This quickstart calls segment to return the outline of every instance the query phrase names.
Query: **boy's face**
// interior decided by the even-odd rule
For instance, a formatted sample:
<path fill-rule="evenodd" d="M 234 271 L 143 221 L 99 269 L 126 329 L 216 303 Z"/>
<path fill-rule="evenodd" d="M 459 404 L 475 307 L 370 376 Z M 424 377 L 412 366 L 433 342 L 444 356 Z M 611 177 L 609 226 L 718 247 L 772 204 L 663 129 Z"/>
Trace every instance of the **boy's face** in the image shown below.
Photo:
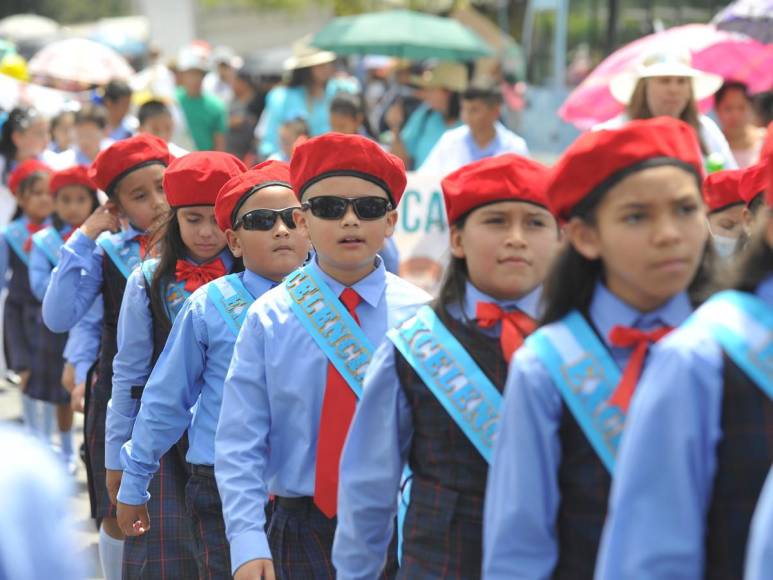
<path fill-rule="evenodd" d="M 90 191 L 86 188 L 80 185 L 70 185 L 61 188 L 57 193 L 55 200 L 55 209 L 58 216 L 66 223 L 72 226 L 77 227 L 84 223 L 93 210 L 93 199 Z"/>
<path fill-rule="evenodd" d="M 163 175 L 165 167 L 157 163 L 133 171 L 120 180 L 115 190 L 114 199 L 117 203 L 119 209 L 128 219 L 130 223 L 140 230 L 147 231 L 161 218 L 165 215 L 169 208 L 165 193 L 163 189 Z"/>
<path fill-rule="evenodd" d="M 128 95 L 115 101 L 105 100 L 105 106 L 111 114 L 118 118 L 122 119 L 128 114 L 131 103 L 131 99 Z"/>
<path fill-rule="evenodd" d="M 499 105 L 487 103 L 486 101 L 479 99 L 471 99 L 469 100 L 462 100 L 461 107 L 461 117 L 463 121 L 470 129 L 474 133 L 490 130 L 499 118 L 500 114 L 500 109 Z"/>
<path fill-rule="evenodd" d="M 93 159 L 100 150 L 102 140 L 105 138 L 105 131 L 95 123 L 89 122 L 77 124 L 75 128 L 76 132 L 76 142 L 79 149 Z"/>
<path fill-rule="evenodd" d="M 357 134 L 362 121 L 360 118 L 340 113 L 332 112 L 330 114 L 330 121 L 331 131 L 333 132 L 345 134 Z"/>
<path fill-rule="evenodd" d="M 33 183 L 25 188 L 23 192 L 18 197 L 17 201 L 24 214 L 32 221 L 36 223 L 40 223 L 49 217 L 54 208 L 54 202 L 49 190 L 49 176 L 47 176 L 35 179 Z"/>
<path fill-rule="evenodd" d="M 339 219 L 324 219 L 313 215 L 309 208 L 295 213 L 296 222 L 300 230 L 307 233 L 317 253 L 319 263 L 327 273 L 343 281 L 365 275 L 372 269 L 375 257 L 383 246 L 385 238 L 393 234 L 398 212 L 391 210 L 385 216 L 372 220 L 363 220 L 355 214 L 353 207 L 349 205 L 344 216 Z M 361 178 L 349 176 L 337 176 L 324 179 L 314 184 L 304 193 L 303 202 L 322 196 L 331 196 L 347 198 L 377 197 L 389 200 L 386 192 L 378 186 Z"/>
<path fill-rule="evenodd" d="M 159 114 L 146 119 L 144 123 L 138 128 L 141 133 L 148 133 L 160 138 L 166 142 L 171 141 L 174 126 L 172 116 L 169 114 Z"/>

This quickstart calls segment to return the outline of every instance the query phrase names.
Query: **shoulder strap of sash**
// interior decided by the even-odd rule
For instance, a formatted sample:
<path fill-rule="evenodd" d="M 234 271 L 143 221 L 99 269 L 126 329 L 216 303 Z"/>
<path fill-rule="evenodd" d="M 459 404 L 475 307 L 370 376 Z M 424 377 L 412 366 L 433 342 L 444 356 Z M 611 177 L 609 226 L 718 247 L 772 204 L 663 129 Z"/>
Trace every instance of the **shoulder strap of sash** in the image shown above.
<path fill-rule="evenodd" d="M 46 256 L 52 265 L 56 266 L 59 261 L 59 256 L 60 250 L 64 243 L 63 239 L 55 227 L 51 226 L 41 231 L 36 233 L 32 237 L 34 243 Z"/>
<path fill-rule="evenodd" d="M 502 395 L 450 331 L 444 326 L 431 307 L 423 306 L 418 310 L 416 315 L 388 332 L 387 337 L 395 346 L 487 462 L 491 462 L 494 442 L 499 426 Z"/>
<path fill-rule="evenodd" d="M 30 235 L 24 224 L 19 220 L 14 220 L 7 225 L 5 229 L 5 235 L 6 241 L 24 264 L 28 266 L 29 264 L 29 254 L 24 249 L 25 244 Z"/>
<path fill-rule="evenodd" d="M 153 258 L 142 261 L 140 266 L 144 277 L 149 289 L 152 282 L 153 277 L 160 261 L 156 258 Z"/>
<path fill-rule="evenodd" d="M 755 295 L 738 291 L 725 291 L 714 296 L 693 315 L 697 321 L 707 324 L 713 337 L 717 340 L 728 355 L 769 397 L 773 400 L 773 308 Z"/>
<path fill-rule="evenodd" d="M 118 247 L 113 241 L 113 236 L 105 236 L 98 239 L 98 243 L 123 275 L 127 279 L 132 271 L 140 264 L 141 260 L 139 252 L 139 244 L 135 241 L 127 241 L 123 243 Z"/>
<path fill-rule="evenodd" d="M 544 365 L 565 402 L 608 471 L 614 473 L 617 451 L 625 420 L 625 413 L 617 406 L 607 403 L 621 379 L 621 372 L 608 351 L 582 315 L 574 311 L 561 321 L 542 328 L 526 339 L 526 343 L 533 349 Z"/>
<path fill-rule="evenodd" d="M 324 281 L 314 276 L 311 265 L 307 264 L 287 277 L 283 284 L 290 298 L 290 306 L 300 322 L 311 335 L 319 347 L 345 380 L 357 397 L 361 397 L 364 375 L 373 353 L 373 348 L 368 338 Z"/>
<path fill-rule="evenodd" d="M 208 298 L 218 311 L 226 324 L 235 336 L 237 336 L 245 320 L 250 306 L 255 300 L 237 274 L 231 274 L 212 281 L 208 286 L 207 293 Z"/>
<path fill-rule="evenodd" d="M 190 294 L 185 288 L 185 282 L 181 282 L 173 281 L 166 286 L 166 294 L 164 298 L 166 313 L 172 323 Z M 145 280 L 149 296 L 150 290 L 154 276 L 160 262 L 159 258 L 153 258 L 142 261 L 140 266 Z"/>

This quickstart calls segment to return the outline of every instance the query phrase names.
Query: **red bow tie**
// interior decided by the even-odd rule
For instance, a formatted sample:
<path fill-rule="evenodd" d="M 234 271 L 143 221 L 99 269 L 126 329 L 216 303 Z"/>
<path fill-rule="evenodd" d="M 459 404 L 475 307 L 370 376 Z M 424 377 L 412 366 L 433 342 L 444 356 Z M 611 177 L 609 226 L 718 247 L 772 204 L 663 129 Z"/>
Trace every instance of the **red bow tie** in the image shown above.
<path fill-rule="evenodd" d="M 633 348 L 633 352 L 625 369 L 621 380 L 615 391 L 608 402 L 617 406 L 624 411 L 627 411 L 638 381 L 649 346 L 658 341 L 673 329 L 669 327 L 661 327 L 648 332 L 634 328 L 617 325 L 611 329 L 609 339 L 612 345 L 619 348 Z"/>
<path fill-rule="evenodd" d="M 494 303 L 478 302 L 476 309 L 476 316 L 478 324 L 481 328 L 490 328 L 498 322 L 502 323 L 500 342 L 505 359 L 509 363 L 514 353 L 523 343 L 524 339 L 536 329 L 537 325 L 533 319 L 521 311 L 506 312 Z"/>
<path fill-rule="evenodd" d="M 29 234 L 24 244 L 23 249 L 25 253 L 29 253 L 31 251 L 32 243 L 32 235 L 43 229 L 48 226 L 44 224 L 37 224 L 30 222 L 26 223 L 26 228 Z"/>
<path fill-rule="evenodd" d="M 227 273 L 225 266 L 222 260 L 219 258 L 215 260 L 199 266 L 185 260 L 178 260 L 176 263 L 176 277 L 178 282 L 185 281 L 185 290 L 189 292 L 193 292 L 204 284 L 223 276 Z"/>
<path fill-rule="evenodd" d="M 140 249 L 140 258 L 144 259 L 148 251 L 148 236 L 144 234 L 140 234 L 133 239 L 139 243 Z"/>

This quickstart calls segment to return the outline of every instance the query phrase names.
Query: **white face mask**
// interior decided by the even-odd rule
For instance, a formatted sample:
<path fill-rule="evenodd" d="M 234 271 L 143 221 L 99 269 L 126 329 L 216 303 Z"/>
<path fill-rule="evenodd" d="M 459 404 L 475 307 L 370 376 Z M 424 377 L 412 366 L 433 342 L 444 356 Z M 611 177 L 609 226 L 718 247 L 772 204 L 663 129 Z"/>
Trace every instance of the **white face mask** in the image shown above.
<path fill-rule="evenodd" d="M 729 237 L 715 234 L 712 233 L 712 239 L 715 250 L 721 258 L 729 258 L 734 254 L 738 243 L 738 238 Z"/>

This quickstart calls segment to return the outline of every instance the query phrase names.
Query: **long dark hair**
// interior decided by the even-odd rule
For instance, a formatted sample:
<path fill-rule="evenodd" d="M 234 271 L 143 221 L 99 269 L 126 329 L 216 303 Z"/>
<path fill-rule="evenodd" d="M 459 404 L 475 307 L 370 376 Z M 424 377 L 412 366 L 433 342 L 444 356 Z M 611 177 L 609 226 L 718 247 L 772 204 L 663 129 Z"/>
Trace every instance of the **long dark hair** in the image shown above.
<path fill-rule="evenodd" d="M 37 111 L 31 108 L 17 107 L 10 111 L 0 133 L 0 154 L 5 158 L 5 170 L 6 174 L 10 173 L 10 163 L 15 160 L 17 152 L 17 148 L 13 141 L 12 137 L 13 133 L 26 130 L 38 115 Z"/>
<path fill-rule="evenodd" d="M 92 206 L 89 212 L 89 216 L 100 206 L 100 202 L 96 190 L 88 188 L 86 188 L 90 195 L 92 203 Z M 65 225 L 65 223 L 60 216 L 55 212 L 52 216 L 52 223 L 53 227 L 57 230 L 61 230 Z"/>
<path fill-rule="evenodd" d="M 600 259 L 590 260 L 581 255 L 571 243 L 567 242 L 556 258 L 545 282 L 542 296 L 543 314 L 540 324 L 545 325 L 562 319 L 573 310 L 577 310 L 587 316 L 597 282 L 605 276 L 603 263 Z M 717 267 L 717 256 L 710 238 L 704 248 L 703 255 L 697 273 L 688 288 L 688 294 L 693 306 L 697 306 L 708 298 L 714 290 L 713 284 Z M 590 226 L 595 226 L 598 206 L 611 187 L 621 180 L 618 178 L 607 183 L 592 193 L 575 209 L 573 217 L 578 217 Z M 631 167 L 625 174 L 629 176 L 631 172 L 653 165 L 645 163 Z"/>

